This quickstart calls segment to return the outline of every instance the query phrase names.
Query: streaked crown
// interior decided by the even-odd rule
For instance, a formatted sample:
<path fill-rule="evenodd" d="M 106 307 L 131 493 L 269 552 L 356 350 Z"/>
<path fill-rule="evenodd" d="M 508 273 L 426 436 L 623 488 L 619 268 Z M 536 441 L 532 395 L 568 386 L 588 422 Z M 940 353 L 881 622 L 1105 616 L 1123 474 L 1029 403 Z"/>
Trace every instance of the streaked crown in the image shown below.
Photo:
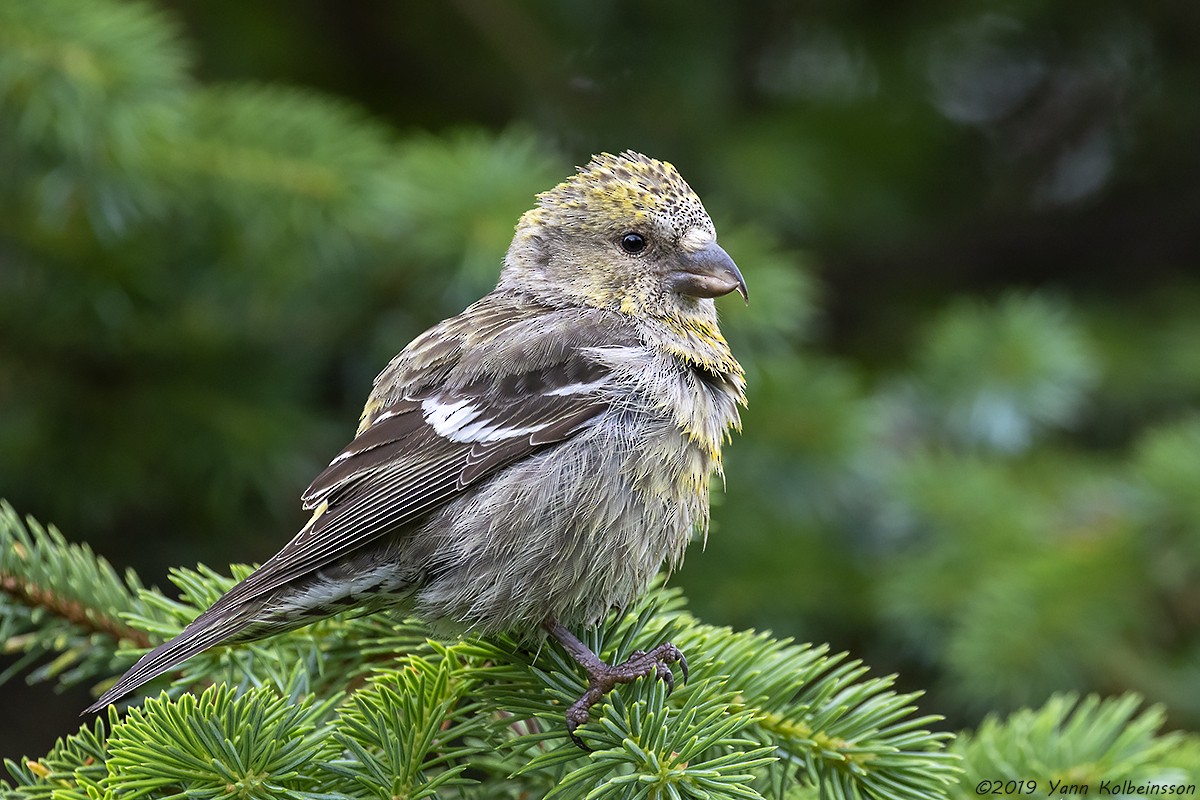
<path fill-rule="evenodd" d="M 545 224 L 552 216 L 564 222 L 583 227 L 606 227 L 614 223 L 646 222 L 653 218 L 681 233 L 695 227 L 711 229 L 712 224 L 700 200 L 672 164 L 654 159 L 633 151 L 626 151 L 618 155 L 604 153 L 597 155 L 575 175 L 537 196 L 539 204 L 522 219 L 522 223 Z"/>

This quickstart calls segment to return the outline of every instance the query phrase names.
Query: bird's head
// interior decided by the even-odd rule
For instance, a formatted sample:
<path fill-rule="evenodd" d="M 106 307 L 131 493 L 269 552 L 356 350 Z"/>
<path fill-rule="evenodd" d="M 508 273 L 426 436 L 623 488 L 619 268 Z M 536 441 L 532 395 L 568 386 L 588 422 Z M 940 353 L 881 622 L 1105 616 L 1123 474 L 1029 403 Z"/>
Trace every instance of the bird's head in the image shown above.
<path fill-rule="evenodd" d="M 574 176 L 538 196 L 539 205 L 521 217 L 501 275 L 500 288 L 526 292 L 551 302 L 589 305 L 633 314 L 670 315 L 711 314 L 711 299 L 735 291 L 747 298 L 745 280 L 728 254 L 717 244 L 714 226 L 700 200 L 672 165 L 628 150 L 620 155 L 600 154 Z"/>

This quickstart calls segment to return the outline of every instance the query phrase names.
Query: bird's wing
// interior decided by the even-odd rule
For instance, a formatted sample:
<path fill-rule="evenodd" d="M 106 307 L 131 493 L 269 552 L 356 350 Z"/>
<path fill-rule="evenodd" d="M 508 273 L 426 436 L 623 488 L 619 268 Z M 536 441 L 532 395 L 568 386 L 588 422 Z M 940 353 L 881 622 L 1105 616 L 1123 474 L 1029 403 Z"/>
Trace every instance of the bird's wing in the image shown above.
<path fill-rule="evenodd" d="M 305 503 L 317 509 L 309 523 L 278 553 L 204 611 L 178 635 L 145 655 L 86 712 L 96 711 L 203 650 L 238 637 L 252 625 L 256 601 L 337 561 L 343 556 L 418 519 L 509 464 L 577 434 L 608 407 L 610 369 L 589 356 L 589 348 L 622 342 L 610 325 L 576 317 L 565 327 L 527 308 L 482 301 L 478 309 L 448 320 L 415 341 L 381 374 L 357 436 L 314 481 L 304 495 Z"/>
<path fill-rule="evenodd" d="M 277 554 L 215 604 L 226 609 L 270 593 L 419 518 L 510 463 L 566 439 L 583 429 L 608 407 L 606 386 L 610 378 L 609 368 L 587 356 L 586 348 L 569 348 L 548 359 L 506 361 L 508 370 L 490 371 L 463 382 L 445 379 L 430 384 L 417 382 L 369 415 L 369 423 L 311 484 L 302 497 L 307 506 L 318 509 L 309 523 Z"/>
<path fill-rule="evenodd" d="M 574 435 L 608 407 L 600 390 L 609 378 L 607 369 L 577 353 L 568 360 L 530 372 L 495 379 L 485 378 L 459 388 L 441 388 L 398 400 L 348 445 L 314 481 L 304 494 L 304 501 L 320 511 L 305 529 L 247 581 L 240 600 L 265 593 L 337 559 L 431 511 L 508 464 Z"/>

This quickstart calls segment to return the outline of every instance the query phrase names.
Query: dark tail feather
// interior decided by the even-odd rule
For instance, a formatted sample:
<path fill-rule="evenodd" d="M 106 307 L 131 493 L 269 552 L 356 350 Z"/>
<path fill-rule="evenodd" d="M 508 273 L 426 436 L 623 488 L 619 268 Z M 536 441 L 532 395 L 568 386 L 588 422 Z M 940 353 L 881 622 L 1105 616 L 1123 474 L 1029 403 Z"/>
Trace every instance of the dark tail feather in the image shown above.
<path fill-rule="evenodd" d="M 237 610 L 223 609 L 214 606 L 203 613 L 176 636 L 145 654 L 109 689 L 93 704 L 84 710 L 82 714 L 95 713 L 129 694 L 142 685 L 162 675 L 197 654 L 229 640 L 243 628 L 247 622 L 246 615 Z"/>

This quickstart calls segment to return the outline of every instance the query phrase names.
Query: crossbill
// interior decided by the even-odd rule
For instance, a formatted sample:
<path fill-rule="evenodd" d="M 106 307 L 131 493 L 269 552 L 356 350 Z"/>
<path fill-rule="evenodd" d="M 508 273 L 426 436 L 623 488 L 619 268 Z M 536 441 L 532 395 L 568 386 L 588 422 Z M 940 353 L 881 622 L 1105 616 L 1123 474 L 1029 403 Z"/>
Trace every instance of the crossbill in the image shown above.
<path fill-rule="evenodd" d="M 99 710 L 207 648 L 267 637 L 342 611 L 370 612 L 396 605 L 427 621 L 485 635 L 498 632 L 553 636 L 588 673 L 589 689 L 566 713 L 571 737 L 595 703 L 616 685 L 647 674 L 672 682 L 671 663 L 687 668 L 682 653 L 668 642 L 617 665 L 604 664 L 572 632 L 637 599 L 663 565 L 675 568 L 693 535 L 708 533 L 710 479 L 721 472 L 721 449 L 745 401 L 745 376 L 719 329 L 714 297 L 747 290 L 742 273 L 717 242 L 713 223 L 697 196 L 672 165 L 632 152 L 598 155 L 576 174 L 538 197 L 537 206 L 520 217 L 495 289 L 459 314 L 432 327 L 404 348 L 377 377 L 354 438 L 302 494 L 312 517 L 289 543 L 168 641 L 148 652 L 87 711 Z"/>

